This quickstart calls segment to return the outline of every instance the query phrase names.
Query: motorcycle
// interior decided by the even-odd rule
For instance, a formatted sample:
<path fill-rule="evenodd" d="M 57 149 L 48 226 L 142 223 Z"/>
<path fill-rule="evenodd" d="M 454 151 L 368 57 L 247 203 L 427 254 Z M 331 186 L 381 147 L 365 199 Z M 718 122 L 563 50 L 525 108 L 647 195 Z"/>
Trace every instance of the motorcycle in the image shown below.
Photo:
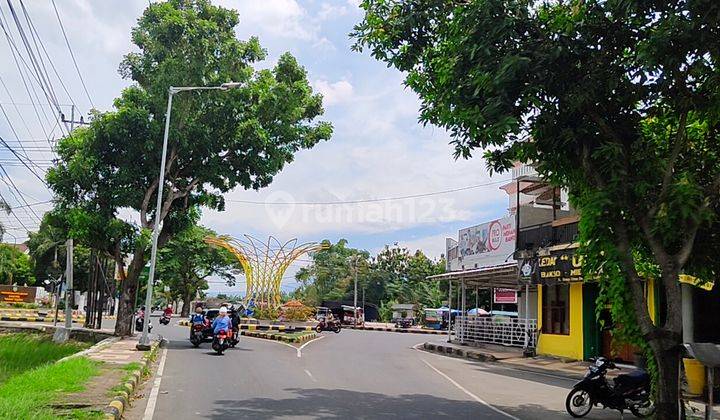
<path fill-rule="evenodd" d="M 138 333 L 143 331 L 144 323 L 144 316 L 140 315 L 138 315 L 135 320 L 135 329 Z M 148 333 L 149 332 L 151 332 L 153 326 L 151 321 L 149 321 Z"/>
<path fill-rule="evenodd" d="M 171 317 L 165 314 L 164 314 L 160 317 L 159 322 L 163 325 L 167 325 L 170 323 Z"/>
<path fill-rule="evenodd" d="M 409 328 L 412 326 L 412 321 L 414 320 L 407 318 L 396 319 L 395 327 L 404 329 Z"/>
<path fill-rule="evenodd" d="M 321 333 L 319 332 L 326 331 L 332 331 L 338 334 L 341 330 L 341 326 L 339 321 L 332 320 L 328 321 L 324 319 L 321 319 L 316 327 L 316 332 Z"/>
<path fill-rule="evenodd" d="M 201 323 L 197 322 L 197 323 L 192 324 L 190 336 L 190 340 L 193 346 L 197 348 L 205 339 L 204 331 L 207 327 L 207 323 Z"/>
<path fill-rule="evenodd" d="M 223 355 L 223 352 L 228 348 L 230 344 L 227 330 L 221 330 L 216 334 L 215 334 L 213 339 L 212 346 L 213 350 L 219 355 Z"/>
<path fill-rule="evenodd" d="M 655 406 L 651 399 L 650 376 L 644 370 L 636 369 L 626 374 L 621 374 L 614 378 L 612 384 L 607 380 L 606 376 L 608 369 L 618 369 L 614 363 L 606 358 L 601 357 L 594 360 L 584 378 L 579 382 L 575 384 L 566 399 L 566 410 L 572 416 L 578 418 L 586 416 L 594 406 L 602 405 L 602 409 L 607 408 L 618 410 L 622 413 L 627 408 L 635 416 L 641 418 L 648 417 L 654 414 Z"/>

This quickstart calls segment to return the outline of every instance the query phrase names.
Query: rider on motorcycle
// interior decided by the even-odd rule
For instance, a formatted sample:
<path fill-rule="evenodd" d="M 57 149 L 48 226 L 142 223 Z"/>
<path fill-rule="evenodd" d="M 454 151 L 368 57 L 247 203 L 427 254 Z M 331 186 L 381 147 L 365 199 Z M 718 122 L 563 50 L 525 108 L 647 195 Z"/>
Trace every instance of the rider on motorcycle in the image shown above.
<path fill-rule="evenodd" d="M 168 305 L 164 310 L 164 315 L 169 318 L 172 316 L 173 312 L 172 306 L 173 305 L 169 304 Z"/>
<path fill-rule="evenodd" d="M 191 316 L 191 323 L 195 324 L 196 323 L 204 323 L 205 321 L 205 317 L 202 305 L 197 305 L 195 309 L 195 313 Z"/>
<path fill-rule="evenodd" d="M 222 306 L 219 310 L 218 316 L 213 320 L 212 326 L 213 330 L 213 334 L 217 334 L 219 332 L 223 330 L 230 332 L 232 328 L 232 323 L 229 317 L 227 316 L 228 312 L 226 307 Z"/>

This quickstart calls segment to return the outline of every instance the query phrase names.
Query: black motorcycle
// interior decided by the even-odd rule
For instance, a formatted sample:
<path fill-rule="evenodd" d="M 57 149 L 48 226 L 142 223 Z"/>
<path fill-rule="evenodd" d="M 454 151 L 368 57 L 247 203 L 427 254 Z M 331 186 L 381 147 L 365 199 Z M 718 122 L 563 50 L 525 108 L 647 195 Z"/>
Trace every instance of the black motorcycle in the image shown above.
<path fill-rule="evenodd" d="M 208 329 L 208 325 L 205 323 L 201 323 L 193 323 L 191 327 L 190 336 L 190 341 L 194 347 L 198 348 L 200 344 L 205 341 L 205 330 Z"/>
<path fill-rule="evenodd" d="M 138 333 L 143 331 L 144 323 L 144 317 L 142 316 L 137 316 L 135 320 L 135 329 Z M 153 326 L 151 321 L 149 321 L 149 325 L 148 332 L 151 332 Z"/>
<path fill-rule="evenodd" d="M 331 320 L 321 319 L 315 329 L 317 333 L 324 331 L 332 331 L 338 334 L 341 330 L 341 326 L 340 322 L 335 320 Z"/>
<path fill-rule="evenodd" d="M 160 318 L 159 320 L 160 324 L 164 325 L 168 325 L 170 323 L 171 317 L 167 315 L 163 314 Z"/>
<path fill-rule="evenodd" d="M 230 345 L 230 343 L 227 331 L 221 330 L 215 334 L 212 344 L 212 349 L 219 355 L 223 355 L 223 353 Z"/>
<path fill-rule="evenodd" d="M 608 369 L 620 369 L 611 361 L 601 357 L 594 360 L 583 380 L 575 384 L 566 399 L 566 410 L 572 416 L 578 418 L 586 416 L 594 406 L 602 405 L 602 408 L 618 409 L 621 413 L 625 410 L 630 410 L 634 416 L 642 418 L 650 416 L 654 413 L 655 407 L 651 399 L 650 376 L 643 370 L 637 369 L 625 374 L 621 374 L 614 378 L 611 385 L 606 376 Z"/>

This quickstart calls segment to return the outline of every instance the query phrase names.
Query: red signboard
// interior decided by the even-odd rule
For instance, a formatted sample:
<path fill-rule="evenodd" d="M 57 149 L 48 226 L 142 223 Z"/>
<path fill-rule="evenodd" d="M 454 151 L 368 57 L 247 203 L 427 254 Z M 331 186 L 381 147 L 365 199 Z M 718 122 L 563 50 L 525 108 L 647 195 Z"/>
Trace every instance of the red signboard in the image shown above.
<path fill-rule="evenodd" d="M 493 302 L 499 304 L 517 304 L 517 293 L 514 289 L 509 289 L 495 288 L 494 291 L 494 295 Z"/>

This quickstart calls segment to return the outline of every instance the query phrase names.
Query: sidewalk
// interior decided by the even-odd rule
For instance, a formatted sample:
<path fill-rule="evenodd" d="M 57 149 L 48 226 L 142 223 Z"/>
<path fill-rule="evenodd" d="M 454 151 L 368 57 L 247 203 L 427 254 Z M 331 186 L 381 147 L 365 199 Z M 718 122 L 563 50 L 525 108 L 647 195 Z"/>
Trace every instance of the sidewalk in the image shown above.
<path fill-rule="evenodd" d="M 590 363 L 582 361 L 565 361 L 560 359 L 542 356 L 524 357 L 522 353 L 522 349 L 489 344 L 479 347 L 441 342 L 427 342 L 423 344 L 424 350 L 436 353 L 482 361 L 499 362 L 517 369 L 547 374 L 553 374 L 574 379 L 581 379 L 585 374 Z M 614 372 L 607 376 L 612 377 Z"/>

